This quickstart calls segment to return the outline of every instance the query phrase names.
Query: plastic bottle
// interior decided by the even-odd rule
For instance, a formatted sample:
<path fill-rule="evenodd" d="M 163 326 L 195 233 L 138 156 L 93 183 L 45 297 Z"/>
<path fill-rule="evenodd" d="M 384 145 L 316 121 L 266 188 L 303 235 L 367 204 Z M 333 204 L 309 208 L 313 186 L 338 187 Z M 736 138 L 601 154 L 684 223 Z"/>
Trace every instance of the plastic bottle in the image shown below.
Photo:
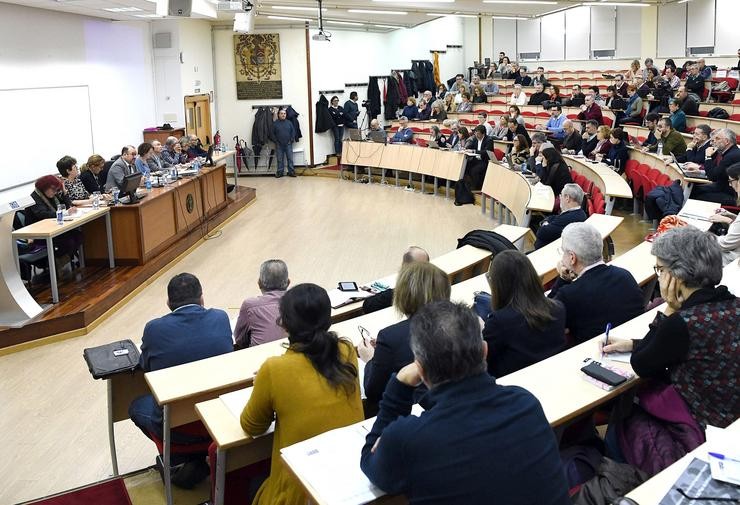
<path fill-rule="evenodd" d="M 63 225 L 63 219 L 65 206 L 61 204 L 57 206 L 56 215 L 56 220 L 58 225 Z"/>
<path fill-rule="evenodd" d="M 661 140 L 659 140 L 657 144 L 657 149 L 656 153 L 659 155 L 663 155 L 663 141 Z"/>
<path fill-rule="evenodd" d="M 99 209 L 100 205 L 100 193 L 98 192 L 93 192 L 92 199 L 92 203 L 93 209 Z"/>
<path fill-rule="evenodd" d="M 527 163 L 525 162 L 524 161 L 521 165 L 521 172 L 524 173 L 528 171 Z"/>
<path fill-rule="evenodd" d="M 114 206 L 115 206 L 119 205 L 120 201 L 119 200 L 120 189 L 116 187 L 114 187 L 112 191 L 113 201 Z"/>
<path fill-rule="evenodd" d="M 151 178 L 150 174 L 146 174 L 145 183 L 145 187 L 148 192 L 152 190 L 152 185 Z"/>

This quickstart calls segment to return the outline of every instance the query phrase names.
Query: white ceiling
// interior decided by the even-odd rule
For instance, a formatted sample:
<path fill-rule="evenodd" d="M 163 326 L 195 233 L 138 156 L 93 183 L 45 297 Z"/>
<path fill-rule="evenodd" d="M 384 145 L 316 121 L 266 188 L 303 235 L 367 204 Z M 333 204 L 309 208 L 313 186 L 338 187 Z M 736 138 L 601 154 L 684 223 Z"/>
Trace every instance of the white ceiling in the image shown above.
<path fill-rule="evenodd" d="M 567 9 L 581 5 L 586 0 L 551 0 L 552 4 L 524 4 L 515 0 L 505 3 L 484 3 L 480 0 L 427 1 L 379 0 L 330 0 L 323 3 L 325 24 L 328 29 L 373 29 L 375 24 L 403 27 L 412 27 L 435 18 L 427 14 L 447 15 L 461 14 L 485 17 L 492 16 L 507 16 L 530 17 L 543 15 L 553 11 Z M 140 21 L 155 20 L 156 0 L 3 0 L 4 2 L 113 20 Z M 311 21 L 311 27 L 316 25 L 318 2 L 310 0 L 251 0 L 257 13 L 256 26 L 294 25 L 299 27 L 303 22 L 279 19 L 269 19 L 267 15 L 307 19 Z M 351 13 L 347 10 L 359 8 L 369 10 L 394 10 L 407 12 L 406 15 Z M 679 0 L 618 0 L 624 2 L 648 4 L 671 3 Z M 233 12 L 219 12 L 214 22 L 229 23 L 233 18 Z M 313 11 L 277 10 L 273 6 L 311 7 Z M 109 12 L 105 8 L 133 7 L 141 10 L 129 12 Z M 337 24 L 332 24 L 330 20 L 364 23 L 362 27 Z M 217 0 L 203 0 L 213 3 Z"/>

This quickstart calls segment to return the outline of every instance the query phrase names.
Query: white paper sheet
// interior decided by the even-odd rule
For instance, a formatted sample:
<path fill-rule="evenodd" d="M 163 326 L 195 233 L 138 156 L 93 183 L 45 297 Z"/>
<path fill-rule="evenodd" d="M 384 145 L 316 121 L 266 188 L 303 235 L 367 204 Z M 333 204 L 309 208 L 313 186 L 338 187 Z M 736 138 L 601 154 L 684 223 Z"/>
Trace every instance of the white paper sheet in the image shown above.
<path fill-rule="evenodd" d="M 227 408 L 236 419 L 240 419 L 242 411 L 248 402 L 254 388 L 250 387 L 221 395 L 220 396 L 221 401 L 225 404 Z M 264 434 L 255 436 L 255 438 L 274 432 L 275 426 L 274 420 L 273 422 Z"/>

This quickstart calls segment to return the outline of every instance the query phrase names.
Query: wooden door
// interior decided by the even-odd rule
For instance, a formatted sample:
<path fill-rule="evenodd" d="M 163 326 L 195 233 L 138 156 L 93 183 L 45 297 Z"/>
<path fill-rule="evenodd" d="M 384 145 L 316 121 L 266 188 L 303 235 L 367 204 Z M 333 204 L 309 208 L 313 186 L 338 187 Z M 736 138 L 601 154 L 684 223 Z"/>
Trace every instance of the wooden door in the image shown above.
<path fill-rule="evenodd" d="M 210 96 L 207 94 L 186 96 L 184 97 L 185 106 L 186 134 L 190 135 L 192 134 L 197 136 L 206 147 L 212 142 L 212 138 L 210 107 Z"/>

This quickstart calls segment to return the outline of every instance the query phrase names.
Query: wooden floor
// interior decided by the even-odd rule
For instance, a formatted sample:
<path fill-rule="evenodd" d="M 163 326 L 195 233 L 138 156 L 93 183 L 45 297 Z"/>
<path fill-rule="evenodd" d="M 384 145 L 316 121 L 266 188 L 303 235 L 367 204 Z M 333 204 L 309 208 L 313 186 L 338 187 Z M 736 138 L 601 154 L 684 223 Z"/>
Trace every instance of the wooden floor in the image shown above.
<path fill-rule="evenodd" d="M 111 270 L 108 265 L 88 266 L 70 271 L 68 266 L 65 272 L 65 278 L 58 283 L 60 303 L 51 306 L 52 296 L 48 281 L 30 289 L 31 293 L 36 301 L 43 306 L 50 305 L 50 309 L 22 327 L 0 329 L 0 349 L 60 333 L 83 329 L 92 323 L 133 291 L 159 272 L 165 266 L 203 238 L 208 236 L 209 232 L 246 206 L 257 197 L 254 188 L 241 187 L 228 195 L 229 204 L 222 210 L 203 223 L 142 266 L 120 266 Z"/>
<path fill-rule="evenodd" d="M 355 184 L 327 177 L 273 178 L 244 178 L 240 183 L 255 187 L 259 196 L 252 206 L 223 227 L 221 237 L 203 242 L 86 335 L 0 357 L 0 403 L 0 443 L 5 455 L 0 461 L 0 504 L 12 504 L 102 480 L 111 475 L 106 428 L 105 383 L 92 380 L 82 358 L 82 349 L 127 337 L 139 342 L 144 323 L 166 313 L 166 285 L 172 274 L 190 271 L 202 280 L 206 306 L 225 308 L 233 317 L 244 297 L 256 295 L 259 263 L 271 257 L 286 260 L 293 284 L 310 281 L 331 289 L 340 280 L 364 281 L 391 273 L 398 267 L 403 250 L 410 244 L 425 247 L 433 257 L 455 249 L 457 239 L 470 230 L 492 228 L 494 223 L 473 206 L 454 207 L 449 200 L 384 186 Z M 128 421 L 116 424 L 120 472 L 126 473 L 153 465 L 156 448 Z M 646 226 L 629 216 L 614 236 L 618 254 L 641 241 L 647 231 Z"/>

